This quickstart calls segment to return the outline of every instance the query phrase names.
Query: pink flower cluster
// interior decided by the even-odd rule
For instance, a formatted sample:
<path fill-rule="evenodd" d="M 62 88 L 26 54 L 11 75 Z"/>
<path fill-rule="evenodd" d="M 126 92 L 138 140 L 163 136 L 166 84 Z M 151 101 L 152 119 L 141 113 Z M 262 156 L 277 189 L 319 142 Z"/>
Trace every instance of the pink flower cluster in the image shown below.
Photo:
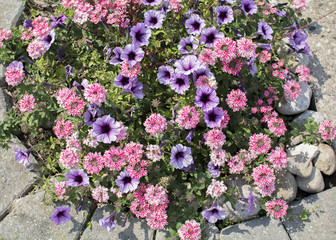
<path fill-rule="evenodd" d="M 245 168 L 245 161 L 243 157 L 242 159 L 238 153 L 237 155 L 233 156 L 229 159 L 227 163 L 229 167 L 229 170 L 231 174 L 240 174 Z"/>
<path fill-rule="evenodd" d="M 129 66 L 127 62 L 125 61 L 122 63 L 121 70 L 122 75 L 127 77 L 132 78 L 137 77 L 141 71 L 142 68 L 140 62 L 137 62 L 131 69 Z"/>
<path fill-rule="evenodd" d="M 273 199 L 273 200 L 266 202 L 265 207 L 266 205 L 266 211 L 271 217 L 276 219 L 283 218 L 287 213 L 288 206 L 285 200 L 281 199 Z"/>
<path fill-rule="evenodd" d="M 90 152 L 85 156 L 83 164 L 85 170 L 86 169 L 89 174 L 96 174 L 98 175 L 100 171 L 104 168 L 104 159 L 100 152 L 96 152 L 94 153 Z"/>
<path fill-rule="evenodd" d="M 73 168 L 78 166 L 81 161 L 80 156 L 80 154 L 75 150 L 77 149 L 70 148 L 66 148 L 61 151 L 59 161 L 62 165 L 63 167 L 68 169 Z"/>
<path fill-rule="evenodd" d="M 11 30 L 3 29 L 2 29 L 0 31 L 0 47 L 4 46 L 3 45 L 3 40 L 7 40 L 7 41 L 11 39 L 12 35 Z"/>
<path fill-rule="evenodd" d="M 188 220 L 179 228 L 178 232 L 181 239 L 182 240 L 197 240 L 201 239 L 201 228 L 199 223 L 198 223 L 194 220 Z"/>
<path fill-rule="evenodd" d="M 206 48 L 203 48 L 200 52 L 198 56 L 198 58 L 202 65 L 207 66 L 209 65 L 214 66 L 216 62 L 217 57 L 215 52 L 210 49 Z"/>
<path fill-rule="evenodd" d="M 167 127 L 166 118 L 165 118 L 159 114 L 154 113 L 148 117 L 144 123 L 145 129 L 145 131 L 151 135 L 152 135 L 157 137 L 159 133 L 162 133 L 166 128 Z"/>
<path fill-rule="evenodd" d="M 8 67 L 6 68 L 5 77 L 5 81 L 9 84 L 7 85 L 16 86 L 21 82 L 25 75 L 22 62 L 15 61 L 11 63 L 10 63 Z"/>
<path fill-rule="evenodd" d="M 259 133 L 261 134 L 253 134 L 249 139 L 249 151 L 254 153 L 258 155 L 263 153 L 266 154 L 267 154 L 271 147 L 271 139 L 265 134 Z"/>
<path fill-rule="evenodd" d="M 126 157 L 123 150 L 119 148 L 112 146 L 111 147 L 111 148 L 105 152 L 103 156 L 104 160 L 104 165 L 110 169 L 112 171 L 120 171 L 122 166 L 124 166 L 126 163 Z"/>
<path fill-rule="evenodd" d="M 253 177 L 254 181 L 254 185 L 256 185 L 259 192 L 262 196 L 262 197 L 269 196 L 274 192 L 275 188 L 275 176 L 273 170 L 266 164 L 264 164 L 254 168 L 252 173 L 251 176 Z"/>
<path fill-rule="evenodd" d="M 32 59 L 36 59 L 41 57 L 47 50 L 44 43 L 41 41 L 37 39 L 35 40 L 30 42 L 28 46 L 27 51 L 29 55 Z"/>
<path fill-rule="evenodd" d="M 215 148 L 217 149 L 213 149 L 210 154 L 210 159 L 212 163 L 216 166 L 224 166 L 226 159 L 226 151 L 220 148 Z"/>
<path fill-rule="evenodd" d="M 65 196 L 64 196 L 66 192 L 66 185 L 64 181 L 60 182 L 56 181 L 55 184 L 55 192 L 57 196 L 58 194 L 58 198 L 61 200 L 65 199 Z"/>
<path fill-rule="evenodd" d="M 160 161 L 160 160 L 162 157 L 161 150 L 159 145 L 151 145 L 151 144 L 146 147 L 147 152 L 146 153 L 147 158 L 153 161 L 154 162 Z"/>
<path fill-rule="evenodd" d="M 279 77 L 281 79 L 285 79 L 287 75 L 290 72 L 285 68 L 283 68 L 284 64 L 280 59 L 278 62 L 279 63 L 273 63 L 272 66 L 273 70 L 272 75 L 275 77 Z"/>
<path fill-rule="evenodd" d="M 126 144 L 123 150 L 126 157 L 126 161 L 130 164 L 126 167 L 127 170 L 130 174 L 132 178 L 135 178 L 139 179 L 142 177 L 147 175 L 147 166 L 148 162 L 146 160 L 142 160 L 142 155 L 144 151 L 143 149 L 143 145 L 138 143 L 131 142 Z"/>
<path fill-rule="evenodd" d="M 268 50 L 264 50 L 261 52 L 256 54 L 256 57 L 258 57 L 261 63 L 265 63 L 271 59 L 271 54 L 272 56 L 271 52 L 267 51 Z"/>
<path fill-rule="evenodd" d="M 246 94 L 239 89 L 236 90 L 232 89 L 230 93 L 227 96 L 226 101 L 229 107 L 235 112 L 245 108 L 245 107 L 247 104 L 247 99 Z"/>
<path fill-rule="evenodd" d="M 177 116 L 176 121 L 180 127 L 190 130 L 189 129 L 195 128 L 197 124 L 198 124 L 200 120 L 199 118 L 199 114 L 196 110 L 195 107 L 186 106 L 181 109 L 178 112 Z"/>
<path fill-rule="evenodd" d="M 301 90 L 300 83 L 294 80 L 288 80 L 290 81 L 286 81 L 286 82 L 283 86 L 284 92 L 286 99 L 291 100 L 295 100 L 299 97 Z"/>
<path fill-rule="evenodd" d="M 66 121 L 63 119 L 59 121 L 56 121 L 56 124 L 53 129 L 54 129 L 54 132 L 58 139 L 61 140 L 62 138 L 66 139 L 65 138 L 73 133 L 73 124 L 71 120 Z"/>
<path fill-rule="evenodd" d="M 295 73 L 298 73 L 299 77 L 299 81 L 304 82 L 308 82 L 310 78 L 310 71 L 308 67 L 303 65 L 301 65 L 296 68 Z"/>
<path fill-rule="evenodd" d="M 100 186 L 99 186 L 95 188 L 92 188 L 91 190 L 92 194 L 92 198 L 98 202 L 101 203 L 107 203 L 109 199 L 108 193 L 108 189 L 104 187 Z"/>
<path fill-rule="evenodd" d="M 283 148 L 281 147 L 277 147 L 271 151 L 268 155 L 267 160 L 268 161 L 272 164 L 274 168 L 281 170 L 285 168 L 286 168 L 287 160 L 287 154 Z"/>
<path fill-rule="evenodd" d="M 19 107 L 21 112 L 29 112 L 29 114 L 33 110 L 35 106 L 34 107 L 35 100 L 34 96 L 32 94 L 28 95 L 26 94 L 20 99 L 19 103 Z"/>
<path fill-rule="evenodd" d="M 222 131 L 218 129 L 215 128 L 210 130 L 206 133 L 204 134 L 205 144 L 209 146 L 212 150 L 215 149 L 220 148 L 223 146 L 226 141 L 226 137 Z"/>
<path fill-rule="evenodd" d="M 267 16 L 268 15 L 272 13 L 272 14 L 276 13 L 276 8 L 274 8 L 274 4 L 269 3 L 265 4 L 265 2 L 258 2 L 258 5 L 261 6 L 262 6 L 263 13 Z"/>
<path fill-rule="evenodd" d="M 330 121 L 322 121 L 319 126 L 319 132 L 321 135 L 322 139 L 326 141 L 327 140 L 333 140 L 335 138 L 336 132 L 336 127 L 333 127 L 332 122 Z"/>
<path fill-rule="evenodd" d="M 206 193 L 206 194 L 211 196 L 213 198 L 217 198 L 221 196 L 227 189 L 227 187 L 222 181 L 218 181 L 214 179 L 212 179 L 212 183 L 208 186 Z"/>
<path fill-rule="evenodd" d="M 143 183 L 141 183 L 133 195 L 136 200 L 132 201 L 130 209 L 137 217 L 146 218 L 149 227 L 154 230 L 158 229 L 162 229 L 168 224 L 167 220 L 167 216 L 166 209 L 168 206 L 169 201 L 168 199 L 167 190 L 161 186 L 148 184 L 147 186 Z"/>
<path fill-rule="evenodd" d="M 97 83 L 92 83 L 94 84 L 90 84 L 85 88 L 84 95 L 84 96 L 88 102 L 89 101 L 91 104 L 93 103 L 98 105 L 99 106 L 106 101 L 107 91 L 101 85 Z"/>
<path fill-rule="evenodd" d="M 307 5 L 307 0 L 294 0 L 291 4 L 292 7 L 296 10 L 300 12 L 305 10 Z"/>
<path fill-rule="evenodd" d="M 50 27 L 48 18 L 40 16 L 37 16 L 32 23 L 33 26 L 32 35 L 38 38 L 43 38 L 47 36 L 50 33 L 51 29 L 51 25 Z"/>
<path fill-rule="evenodd" d="M 81 116 L 85 106 L 85 102 L 76 95 L 74 91 L 68 88 L 64 88 L 57 92 L 57 94 L 56 98 L 61 107 L 63 107 L 67 110 L 67 114 L 73 116 Z"/>

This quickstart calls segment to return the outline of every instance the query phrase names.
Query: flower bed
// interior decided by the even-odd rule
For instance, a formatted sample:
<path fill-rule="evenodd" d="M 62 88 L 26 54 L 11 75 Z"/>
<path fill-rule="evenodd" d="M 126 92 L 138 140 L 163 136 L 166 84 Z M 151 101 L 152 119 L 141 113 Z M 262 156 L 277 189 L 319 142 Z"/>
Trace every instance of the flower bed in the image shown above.
<path fill-rule="evenodd" d="M 82 205 L 84 197 L 91 197 L 98 205 L 108 204 L 116 211 L 109 217 L 98 222 L 109 231 L 115 229 L 115 215 L 127 211 L 137 217 L 146 219 L 148 226 L 153 229 L 169 228 L 171 235 L 186 239 L 201 239 L 201 229 L 207 221 L 221 227 L 228 223 L 223 204 L 237 200 L 237 187 L 228 187 L 230 181 L 238 175 L 251 186 L 246 207 L 251 216 L 258 214 L 253 207 L 255 199 L 261 199 L 265 212 L 275 218 L 284 218 L 288 206 L 284 199 L 275 199 L 275 173 L 285 168 L 287 161 L 284 143 L 299 131 L 288 131 L 291 126 L 273 109 L 280 100 L 295 100 L 301 91 L 299 82 L 308 82 L 310 69 L 302 65 L 291 71 L 290 61 L 295 55 L 280 56 L 283 39 L 289 38 L 288 46 L 296 53 L 310 54 L 306 41 L 307 35 L 298 27 L 304 24 L 295 14 L 304 8 L 304 1 L 275 5 L 262 1 L 245 0 L 239 1 L 167 1 L 155 0 L 107 1 L 63 0 L 50 18 L 39 16 L 35 11 L 18 29 L 0 31 L 1 57 L 7 67 L 5 74 L 9 89 L 18 100 L 0 131 L 1 140 L 5 142 L 7 136 L 23 131 L 30 139 L 39 139 L 29 152 L 16 149 L 16 159 L 25 166 L 29 164 L 27 157 L 31 151 L 41 157 L 41 170 L 47 177 L 58 176 L 51 193 L 54 200 L 63 199 Z M 331 122 L 324 121 L 319 128 L 320 135 L 307 141 L 333 140 L 336 131 Z M 57 225 L 70 220 L 69 209 L 60 206 L 50 218 Z"/>

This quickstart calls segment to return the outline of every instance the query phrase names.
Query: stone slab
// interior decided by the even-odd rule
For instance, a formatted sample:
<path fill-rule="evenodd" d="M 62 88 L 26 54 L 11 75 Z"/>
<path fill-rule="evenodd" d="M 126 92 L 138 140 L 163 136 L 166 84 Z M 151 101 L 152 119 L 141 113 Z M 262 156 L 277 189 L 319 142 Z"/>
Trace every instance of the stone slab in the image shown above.
<path fill-rule="evenodd" d="M 336 186 L 320 193 L 309 196 L 299 201 L 293 202 L 289 207 L 290 211 L 288 213 L 286 219 L 285 217 L 284 225 L 292 240 L 297 240 L 301 239 L 308 240 L 314 240 L 319 239 L 328 240 L 332 240 L 336 239 L 336 207 L 335 202 L 336 190 Z M 302 220 L 298 217 L 306 208 L 309 212 L 307 220 Z"/>
<path fill-rule="evenodd" d="M 8 110 L 10 106 L 9 96 L 6 94 L 4 90 L 0 88 L 0 122 L 4 120 L 6 117 L 6 113 Z"/>
<path fill-rule="evenodd" d="M 0 147 L 0 199 L 0 221 L 9 210 L 13 200 L 22 196 L 32 190 L 33 185 L 36 181 L 37 173 L 32 171 L 35 170 L 34 166 L 37 162 L 31 154 L 29 157 L 29 162 L 32 163 L 25 168 L 23 165 L 15 160 L 15 156 L 14 149 L 17 148 L 27 150 L 17 138 L 12 138 L 8 144 L 8 148 L 4 149 Z"/>
<path fill-rule="evenodd" d="M 76 213 L 75 206 L 69 203 L 60 202 L 55 205 L 46 205 L 44 202 L 45 191 L 39 191 L 39 192 L 29 195 L 17 200 L 14 205 L 14 209 L 10 213 L 4 220 L 0 222 L 0 239 L 12 240 L 16 239 L 53 240 L 67 240 L 78 239 L 82 230 L 85 227 L 87 216 L 93 204 L 85 204 L 82 211 Z M 65 206 L 70 207 L 70 214 L 72 217 L 69 221 L 56 226 L 49 218 L 54 212 L 56 206 Z"/>
<path fill-rule="evenodd" d="M 230 226 L 222 230 L 220 236 L 220 240 L 232 239 L 239 240 L 249 240 L 253 239 L 260 240 L 264 239 L 271 240 L 290 240 L 280 220 L 271 219 L 268 217 L 263 217 L 258 219 L 254 219 L 246 222 Z"/>
<path fill-rule="evenodd" d="M 105 207 L 100 207 L 96 209 L 91 219 L 92 227 L 91 229 L 86 228 L 80 239 L 83 240 L 93 240 L 91 239 L 100 240 L 120 240 L 118 239 L 127 240 L 152 240 L 154 231 L 149 228 L 145 220 L 140 220 L 136 218 L 132 217 L 127 220 L 125 227 L 122 228 L 121 226 L 124 220 L 125 214 L 117 214 L 115 223 L 117 224 L 115 230 L 107 231 L 107 229 L 103 228 L 99 225 L 99 219 L 106 218 L 114 212 L 107 206 L 103 206 Z"/>

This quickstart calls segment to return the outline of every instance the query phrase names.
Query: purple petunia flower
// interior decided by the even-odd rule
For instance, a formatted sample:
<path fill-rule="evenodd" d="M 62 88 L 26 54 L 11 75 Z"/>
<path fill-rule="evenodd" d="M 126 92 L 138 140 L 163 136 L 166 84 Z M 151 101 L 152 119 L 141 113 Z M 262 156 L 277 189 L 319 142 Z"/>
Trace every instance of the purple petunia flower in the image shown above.
<path fill-rule="evenodd" d="M 183 74 L 174 74 L 172 78 L 170 79 L 169 84 L 169 85 L 171 88 L 172 89 L 179 94 L 182 94 L 189 89 L 190 85 L 188 76 L 187 76 Z"/>
<path fill-rule="evenodd" d="M 143 84 L 139 81 L 135 81 L 131 82 L 131 83 L 130 87 L 124 90 L 121 94 L 128 93 L 130 93 L 136 98 L 142 99 L 144 97 L 144 93 L 142 92 L 143 88 Z"/>
<path fill-rule="evenodd" d="M 121 192 L 126 193 L 136 190 L 140 182 L 140 180 L 136 178 L 132 178 L 127 170 L 120 172 L 120 174 L 115 181 L 116 183 L 120 188 Z"/>
<path fill-rule="evenodd" d="M 193 129 L 191 129 L 188 134 L 186 138 L 184 139 L 189 143 L 191 143 L 192 138 L 195 130 Z"/>
<path fill-rule="evenodd" d="M 258 34 L 262 35 L 263 39 L 268 40 L 272 40 L 273 38 L 272 34 L 273 32 L 272 28 L 264 21 L 262 21 L 258 23 L 258 29 L 257 34 Z"/>
<path fill-rule="evenodd" d="M 137 78 L 132 78 L 122 75 L 122 73 L 118 73 L 120 74 L 116 77 L 115 77 L 114 81 L 114 85 L 117 87 L 124 88 L 122 89 L 127 89 L 131 87 L 132 82 L 137 81 Z"/>
<path fill-rule="evenodd" d="M 290 35 L 289 41 L 295 50 L 299 50 L 305 47 L 306 46 L 306 42 L 305 42 L 308 36 L 305 34 L 300 30 Z"/>
<path fill-rule="evenodd" d="M 146 27 L 145 23 L 137 23 L 137 25 L 132 27 L 131 30 L 130 35 L 132 36 L 133 40 L 132 44 L 136 46 L 137 47 L 145 45 L 148 46 L 149 42 L 149 39 L 151 35 L 151 31 L 150 29 Z"/>
<path fill-rule="evenodd" d="M 210 161 L 207 166 L 208 166 L 208 172 L 211 173 L 211 177 L 214 178 L 219 177 L 221 172 L 221 166 L 219 166 L 215 165 L 212 161 Z"/>
<path fill-rule="evenodd" d="M 54 222 L 54 225 L 59 225 L 59 224 L 68 222 L 71 218 L 72 216 L 68 213 L 70 212 L 70 208 L 68 207 L 57 207 L 54 212 L 50 217 L 49 219 Z"/>
<path fill-rule="evenodd" d="M 163 0 L 141 0 L 141 1 L 144 5 L 148 5 L 153 6 L 160 5 L 162 1 Z"/>
<path fill-rule="evenodd" d="M 233 2 L 233 0 L 219 0 L 219 4 L 222 5 L 226 3 L 232 4 Z"/>
<path fill-rule="evenodd" d="M 255 64 L 253 63 L 257 60 L 256 59 L 254 55 L 249 61 L 248 63 L 247 61 L 247 64 L 249 68 L 249 70 L 252 76 L 254 77 L 257 72 L 257 68 Z"/>
<path fill-rule="evenodd" d="M 163 19 L 164 21 L 165 16 L 161 11 L 149 10 L 144 14 L 144 18 L 145 22 L 144 22 L 147 27 L 155 29 L 158 29 L 162 27 Z"/>
<path fill-rule="evenodd" d="M 115 217 L 116 213 L 117 212 L 113 212 L 109 217 L 105 218 L 99 219 L 99 224 L 102 228 L 106 228 L 109 233 L 110 231 L 115 229 L 116 225 L 114 222 Z"/>
<path fill-rule="evenodd" d="M 217 6 L 215 9 L 216 14 L 217 12 L 217 19 L 216 21 L 218 25 L 226 24 L 231 23 L 234 19 L 233 15 L 233 11 L 231 7 L 230 6 L 226 6 L 222 7 L 223 6 Z"/>
<path fill-rule="evenodd" d="M 257 6 L 254 2 L 253 0 L 241 0 L 241 8 L 244 13 L 244 14 L 249 15 L 251 15 L 257 13 Z"/>
<path fill-rule="evenodd" d="M 72 169 L 66 174 L 65 178 L 66 176 L 65 184 L 68 186 L 74 187 L 81 186 L 89 186 L 89 179 L 87 175 L 84 171 L 83 169 Z"/>
<path fill-rule="evenodd" d="M 174 73 L 174 69 L 170 66 L 161 66 L 158 68 L 158 72 L 157 77 L 159 81 L 159 83 L 166 85 L 170 83 L 169 82 Z"/>
<path fill-rule="evenodd" d="M 133 67 L 136 63 L 140 62 L 144 57 L 144 51 L 140 48 L 137 46 L 133 44 L 128 44 L 122 52 L 120 58 L 128 63 L 129 67 Z"/>
<path fill-rule="evenodd" d="M 96 139 L 99 142 L 108 143 L 108 144 L 116 140 L 116 136 L 120 133 L 121 129 L 121 126 L 119 122 L 115 121 L 115 119 L 109 115 L 106 115 L 101 118 L 99 118 L 94 122 L 92 126 L 93 128 L 93 135 Z"/>
<path fill-rule="evenodd" d="M 187 172 L 193 163 L 194 163 L 193 158 L 191 154 L 191 148 L 189 147 L 184 146 L 181 144 L 177 144 L 179 145 L 174 146 L 171 151 L 171 155 L 170 160 L 171 158 L 170 164 L 174 166 L 177 169 L 186 170 Z"/>
<path fill-rule="evenodd" d="M 265 49 L 269 51 L 272 51 L 272 48 L 273 44 L 271 43 L 257 43 L 257 46 L 261 48 Z"/>
<path fill-rule="evenodd" d="M 211 28 L 206 28 L 202 30 L 202 34 L 200 38 L 200 42 L 201 44 L 205 44 L 206 46 L 211 48 L 218 39 L 223 38 L 224 38 L 224 34 L 221 32 L 218 31 L 216 27 L 209 27 Z"/>
<path fill-rule="evenodd" d="M 308 54 L 306 55 L 311 56 L 310 52 L 310 48 L 308 44 L 309 43 L 305 43 L 304 47 L 298 50 L 297 52 L 299 53 Z"/>
<path fill-rule="evenodd" d="M 89 125 L 87 126 L 92 126 L 94 122 L 95 122 L 97 118 L 101 116 L 102 112 L 95 103 L 93 103 L 88 105 L 88 109 L 84 112 L 84 124 Z"/>
<path fill-rule="evenodd" d="M 55 40 L 55 31 L 53 30 L 51 30 L 49 34 L 42 39 L 39 40 L 43 43 L 43 44 L 46 50 L 49 50 L 50 47 Z"/>
<path fill-rule="evenodd" d="M 25 167 L 27 167 L 29 163 L 29 154 L 31 151 L 31 149 L 29 149 L 26 151 L 25 151 L 21 149 L 16 148 L 14 149 L 15 155 L 15 159 Z"/>
<path fill-rule="evenodd" d="M 73 83 L 73 87 L 76 87 L 81 90 L 85 89 L 90 83 L 87 79 L 83 79 L 80 85 L 77 81 L 74 81 Z"/>
<path fill-rule="evenodd" d="M 252 214 L 254 211 L 254 206 L 253 208 L 254 204 L 255 198 L 253 194 L 253 190 L 251 188 L 250 191 L 248 198 L 248 202 L 249 206 L 248 211 Z"/>
<path fill-rule="evenodd" d="M 197 57 L 193 55 L 186 55 L 188 56 L 183 56 L 180 60 L 176 61 L 174 65 L 176 67 L 175 72 L 177 73 L 181 73 L 187 75 L 191 74 L 201 66 L 201 64 Z"/>
<path fill-rule="evenodd" d="M 205 27 L 205 21 L 196 14 L 193 14 L 190 18 L 185 21 L 185 27 L 188 28 L 188 34 L 199 35 L 204 27 Z"/>
<path fill-rule="evenodd" d="M 217 220 L 221 220 L 225 218 L 226 214 L 222 207 L 221 207 L 217 205 L 217 201 L 216 200 L 210 209 L 203 210 L 201 213 L 203 217 L 204 218 L 208 220 L 208 222 L 213 223 L 217 222 Z"/>
<path fill-rule="evenodd" d="M 23 29 L 24 29 L 28 28 L 26 29 L 31 28 L 33 29 L 34 28 L 32 24 L 32 21 L 29 19 L 25 19 L 23 23 Z"/>
<path fill-rule="evenodd" d="M 121 64 L 124 61 L 121 59 L 121 55 L 123 51 L 122 48 L 118 47 L 117 47 L 113 49 L 113 51 L 115 54 L 115 55 L 109 62 L 110 64 L 115 65 Z"/>
<path fill-rule="evenodd" d="M 286 15 L 286 11 L 281 11 L 277 9 L 276 12 L 277 15 L 281 17 L 285 17 Z"/>
<path fill-rule="evenodd" d="M 50 17 L 52 21 L 51 26 L 51 28 L 57 28 L 55 27 L 63 28 L 65 27 L 66 21 L 68 18 L 63 14 L 62 14 L 57 17 L 53 16 Z"/>
<path fill-rule="evenodd" d="M 14 60 L 16 61 L 11 62 L 6 69 L 7 70 L 9 70 L 11 68 L 15 68 L 21 70 L 23 70 L 24 67 L 22 62 L 18 61 Z"/>
<path fill-rule="evenodd" d="M 221 119 L 222 120 L 224 116 L 224 112 L 219 109 L 220 108 L 215 107 L 210 110 L 206 111 L 204 111 L 204 119 L 208 127 L 211 128 L 220 127 L 221 123 Z"/>
<path fill-rule="evenodd" d="M 193 80 L 195 81 L 195 85 L 197 80 L 200 76 L 201 76 L 205 75 L 208 79 L 213 78 L 214 78 L 214 74 L 210 71 L 210 68 L 205 66 L 201 66 L 201 67 L 194 71 L 193 74 Z"/>
<path fill-rule="evenodd" d="M 201 86 L 201 87 L 197 89 L 195 98 L 195 102 L 194 102 L 196 106 L 201 107 L 203 111 L 208 111 L 215 107 L 219 104 L 219 98 L 217 97 L 215 89 L 206 87 L 207 86 Z"/>
<path fill-rule="evenodd" d="M 186 37 L 182 38 L 180 42 L 179 43 L 178 48 L 181 54 L 190 54 L 194 52 L 198 47 L 198 39 L 192 36 L 188 36 L 190 37 Z"/>

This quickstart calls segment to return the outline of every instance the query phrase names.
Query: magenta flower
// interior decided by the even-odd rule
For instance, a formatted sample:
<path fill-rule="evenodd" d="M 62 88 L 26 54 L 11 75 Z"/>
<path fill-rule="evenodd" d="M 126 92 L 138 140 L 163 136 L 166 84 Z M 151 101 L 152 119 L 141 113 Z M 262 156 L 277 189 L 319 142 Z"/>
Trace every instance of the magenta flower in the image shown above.
<path fill-rule="evenodd" d="M 68 207 L 59 207 L 55 209 L 54 213 L 50 217 L 49 219 L 54 222 L 55 225 L 59 225 L 59 224 L 68 222 L 71 218 L 72 216 L 68 213 L 70 212 L 70 208 Z"/>
<path fill-rule="evenodd" d="M 115 121 L 115 119 L 109 115 L 106 115 L 101 118 L 98 118 L 93 124 L 93 135 L 99 143 L 100 142 L 107 143 L 111 143 L 112 141 L 116 141 L 117 136 L 121 131 L 121 126 L 119 122 Z"/>

